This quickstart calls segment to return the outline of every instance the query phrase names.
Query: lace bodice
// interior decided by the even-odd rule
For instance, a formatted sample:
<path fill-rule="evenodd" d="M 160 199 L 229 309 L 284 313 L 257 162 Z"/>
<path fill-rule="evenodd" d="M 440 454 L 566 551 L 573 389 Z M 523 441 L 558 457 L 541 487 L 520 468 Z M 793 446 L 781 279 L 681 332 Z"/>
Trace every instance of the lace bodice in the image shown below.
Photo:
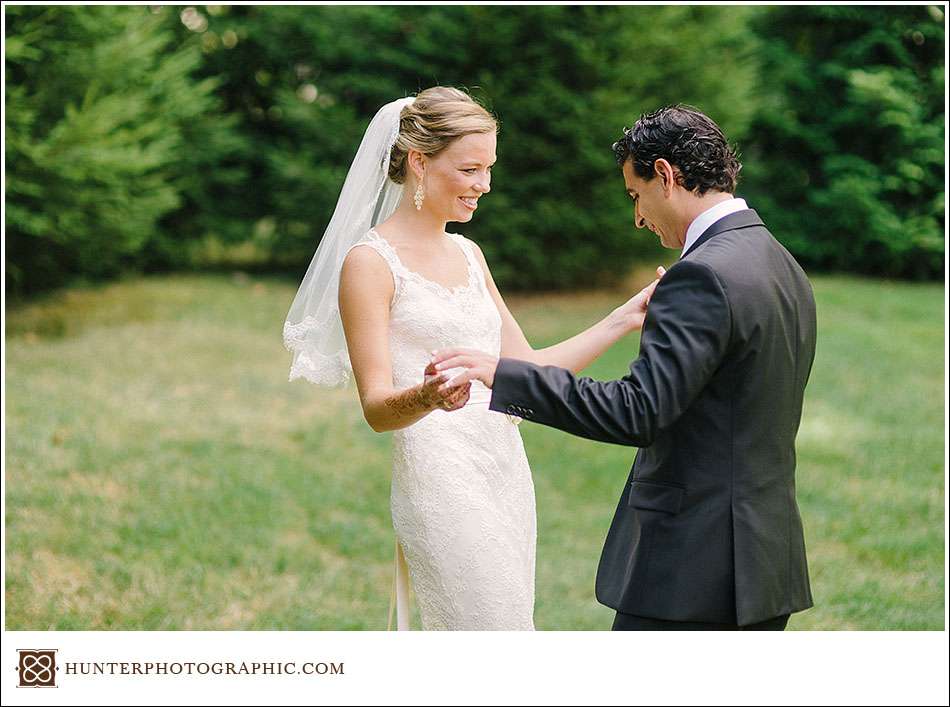
<path fill-rule="evenodd" d="M 501 319 L 496 306 L 487 290 L 483 271 L 475 256 L 473 243 L 460 234 L 447 234 L 460 248 L 467 262 L 468 281 L 456 288 L 448 288 L 409 269 L 401 262 L 394 247 L 372 228 L 355 246 L 370 246 L 385 259 L 393 275 L 394 291 L 390 313 L 390 342 L 394 388 L 402 389 L 422 383 L 430 352 L 447 347 L 471 348 L 499 355 L 501 347 Z M 473 381 L 470 402 L 486 402 L 491 392 L 479 381 Z"/>

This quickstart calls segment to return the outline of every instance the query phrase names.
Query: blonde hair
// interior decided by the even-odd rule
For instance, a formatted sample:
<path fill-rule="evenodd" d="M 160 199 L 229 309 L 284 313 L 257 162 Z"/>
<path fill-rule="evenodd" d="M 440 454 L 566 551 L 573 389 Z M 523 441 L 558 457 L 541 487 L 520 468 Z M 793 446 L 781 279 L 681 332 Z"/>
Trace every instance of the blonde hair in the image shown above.
<path fill-rule="evenodd" d="M 451 142 L 465 135 L 479 133 L 497 132 L 498 124 L 495 117 L 466 93 L 456 88 L 437 86 L 420 91 L 414 102 L 404 107 L 400 115 L 400 128 L 398 137 L 391 152 L 388 177 L 397 184 L 403 184 L 407 176 L 407 157 L 409 149 L 414 149 L 428 156 L 434 156 L 448 147 Z"/>

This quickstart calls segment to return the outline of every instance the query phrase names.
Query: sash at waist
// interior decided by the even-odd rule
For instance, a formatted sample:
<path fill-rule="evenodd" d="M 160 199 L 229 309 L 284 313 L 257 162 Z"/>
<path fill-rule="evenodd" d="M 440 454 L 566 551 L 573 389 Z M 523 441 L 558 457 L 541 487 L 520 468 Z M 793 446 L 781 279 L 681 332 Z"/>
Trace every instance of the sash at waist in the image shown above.
<path fill-rule="evenodd" d="M 492 391 L 479 381 L 473 381 L 470 391 L 470 396 L 466 406 L 471 405 L 483 405 L 487 406 L 490 402 L 492 395 Z"/>

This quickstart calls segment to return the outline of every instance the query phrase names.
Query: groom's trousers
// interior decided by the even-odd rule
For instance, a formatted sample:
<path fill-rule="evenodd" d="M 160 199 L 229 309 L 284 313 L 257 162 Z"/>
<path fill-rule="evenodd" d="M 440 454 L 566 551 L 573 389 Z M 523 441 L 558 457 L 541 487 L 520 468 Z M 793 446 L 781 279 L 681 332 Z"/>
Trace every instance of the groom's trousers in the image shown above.
<path fill-rule="evenodd" d="M 614 630 L 664 631 L 675 630 L 716 630 L 723 631 L 746 630 L 772 630 L 783 631 L 789 619 L 789 614 L 783 615 L 757 623 L 741 626 L 732 624 L 697 622 L 673 621 L 643 617 L 617 612 L 612 628 Z"/>

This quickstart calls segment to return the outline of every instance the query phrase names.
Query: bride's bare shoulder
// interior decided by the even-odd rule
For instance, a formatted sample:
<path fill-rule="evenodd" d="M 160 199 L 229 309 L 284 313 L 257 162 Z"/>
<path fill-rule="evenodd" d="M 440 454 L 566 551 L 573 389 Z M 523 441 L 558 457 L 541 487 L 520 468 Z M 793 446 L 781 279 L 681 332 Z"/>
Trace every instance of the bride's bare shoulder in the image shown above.
<path fill-rule="evenodd" d="M 384 256 L 369 242 L 362 242 L 356 244 L 349 250 L 344 258 L 341 271 L 341 284 L 344 278 L 349 279 L 348 276 L 357 275 L 377 274 L 387 271 L 389 267 Z"/>
<path fill-rule="evenodd" d="M 390 267 L 385 258 L 378 250 L 367 243 L 360 243 L 350 249 L 344 259 L 340 274 L 339 289 L 341 297 L 356 296 L 386 299 L 391 297 L 395 290 L 393 278 L 390 274 Z"/>

